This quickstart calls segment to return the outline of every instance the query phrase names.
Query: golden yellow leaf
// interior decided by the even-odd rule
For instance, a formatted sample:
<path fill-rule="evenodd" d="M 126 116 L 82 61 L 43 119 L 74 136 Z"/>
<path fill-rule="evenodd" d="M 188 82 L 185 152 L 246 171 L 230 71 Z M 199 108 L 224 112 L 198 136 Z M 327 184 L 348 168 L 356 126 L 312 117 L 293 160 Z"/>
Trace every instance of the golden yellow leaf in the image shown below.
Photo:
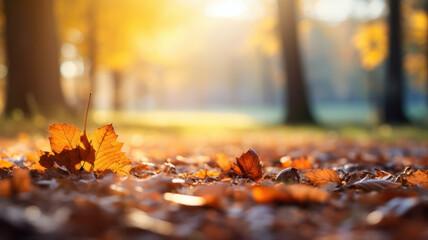
<path fill-rule="evenodd" d="M 8 161 L 1 159 L 0 160 L 0 169 L 10 168 L 14 166 L 14 164 Z"/>
<path fill-rule="evenodd" d="M 131 167 L 131 163 L 130 161 L 121 150 L 124 143 L 116 142 L 118 135 L 115 134 L 113 126 L 111 125 L 106 125 L 96 130 L 94 134 L 88 138 L 92 141 L 92 145 L 95 150 L 94 171 L 102 172 L 108 170 L 118 174 L 123 175 L 129 174 Z"/>
<path fill-rule="evenodd" d="M 50 129 L 48 131 L 52 136 L 53 137 L 49 137 L 49 139 L 51 146 L 52 151 L 56 153 L 60 153 L 63 150 L 71 150 L 78 147 L 80 144 L 80 138 L 82 134 L 82 133 L 77 127 L 72 125 L 72 126 L 65 124 L 57 123 L 53 125 L 50 125 Z"/>
<path fill-rule="evenodd" d="M 208 177 L 218 177 L 220 174 L 220 172 L 218 172 L 206 170 L 201 169 L 200 171 L 199 169 L 199 171 L 195 173 L 190 176 L 191 177 L 195 178 L 195 177 L 204 179 Z"/>

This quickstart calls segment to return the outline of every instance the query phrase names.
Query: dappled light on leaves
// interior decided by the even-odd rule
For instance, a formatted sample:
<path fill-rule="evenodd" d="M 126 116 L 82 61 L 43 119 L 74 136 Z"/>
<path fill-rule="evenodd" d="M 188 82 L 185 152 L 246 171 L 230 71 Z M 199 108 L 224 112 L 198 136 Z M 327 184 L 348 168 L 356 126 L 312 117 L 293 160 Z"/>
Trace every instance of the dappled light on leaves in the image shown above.
<path fill-rule="evenodd" d="M 265 239 L 281 239 L 285 236 L 301 239 L 315 239 L 320 236 L 335 236 L 335 229 L 345 226 L 352 229 L 358 228 L 360 232 L 343 230 L 347 237 L 363 238 L 368 231 L 388 238 L 395 234 L 412 234 L 416 240 L 425 233 L 426 188 L 428 151 L 424 143 L 408 143 L 404 146 L 390 143 L 356 143 L 345 140 L 334 142 L 317 140 L 296 141 L 294 137 L 284 140 L 275 134 L 271 136 L 264 131 L 252 136 L 244 136 L 239 140 L 231 134 L 214 141 L 205 137 L 152 135 L 148 133 L 140 134 L 145 138 L 126 150 L 131 159 L 125 158 L 122 151 L 123 144 L 117 142 L 118 137 L 110 124 L 96 130 L 94 134 L 70 126 L 64 128 L 72 131 L 53 131 L 50 139 L 40 136 L 48 144 L 56 140 L 55 148 L 63 148 L 60 152 L 36 152 L 19 154 L 9 147 L 1 157 L 9 167 L 0 168 L 0 220 L 6 223 L 24 223 L 20 229 L 42 239 L 48 234 L 57 238 L 84 237 L 99 238 L 110 236 L 120 239 L 138 238 L 183 239 Z M 124 131 L 120 136 L 127 142 L 137 133 Z M 249 145 L 259 153 L 251 149 L 245 152 L 233 162 L 229 160 L 238 153 L 243 152 Z M 8 233 L 16 231 L 13 227 L 1 231 Z M 297 167 L 284 168 L 288 163 Z M 68 133 L 79 133 L 77 137 Z"/>

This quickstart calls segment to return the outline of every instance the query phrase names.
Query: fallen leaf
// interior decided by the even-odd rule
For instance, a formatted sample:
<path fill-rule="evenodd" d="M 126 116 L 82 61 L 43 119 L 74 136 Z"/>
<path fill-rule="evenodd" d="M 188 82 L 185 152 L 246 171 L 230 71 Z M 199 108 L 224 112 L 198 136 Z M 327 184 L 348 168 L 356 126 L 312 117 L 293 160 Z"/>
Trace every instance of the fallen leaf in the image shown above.
<path fill-rule="evenodd" d="M 50 125 L 50 129 L 47 131 L 52 135 L 49 139 L 52 151 L 56 153 L 60 153 L 64 150 L 71 150 L 78 147 L 80 144 L 80 137 L 82 133 L 77 127 L 72 125 L 72 126 L 65 124 L 59 123 L 57 123 L 53 125 Z"/>
<path fill-rule="evenodd" d="M 419 185 L 425 188 L 426 189 L 428 189 L 428 172 L 427 170 L 423 171 L 421 170 L 417 170 L 419 171 L 414 172 L 408 176 L 405 177 L 406 180 L 410 183 L 414 185 Z"/>
<path fill-rule="evenodd" d="M 42 166 L 48 169 L 54 167 L 52 166 L 56 164 L 60 167 L 65 167 L 70 173 L 75 174 L 79 172 L 80 168 L 81 161 L 80 156 L 80 152 L 78 148 L 74 148 L 76 149 L 68 150 L 64 150 L 57 154 L 52 154 L 48 152 L 41 156 L 39 161 Z"/>
<path fill-rule="evenodd" d="M 313 169 L 312 164 L 306 156 L 302 156 L 301 158 L 292 159 L 292 158 L 288 156 L 285 156 L 280 159 L 281 165 L 285 168 L 294 167 L 292 168 L 299 169 Z"/>
<path fill-rule="evenodd" d="M 352 187 L 354 187 L 362 190 L 368 192 L 372 191 L 376 191 L 386 189 L 396 188 L 400 186 L 400 184 L 398 183 L 387 180 L 381 179 L 363 179 L 350 185 Z"/>
<path fill-rule="evenodd" d="M 197 172 L 191 175 L 190 177 L 195 178 L 199 178 L 206 179 L 208 177 L 212 177 L 214 178 L 219 176 L 220 174 L 220 172 L 210 171 L 205 169 L 205 170 L 202 169 Z"/>
<path fill-rule="evenodd" d="M 311 182 L 315 185 L 321 187 L 327 184 L 332 183 L 340 183 L 340 181 L 341 181 L 339 176 L 335 170 L 323 168 L 324 169 L 318 169 L 305 173 L 305 175 L 308 179 Z"/>
<path fill-rule="evenodd" d="M 328 199 L 329 193 L 323 190 L 310 186 L 299 184 L 293 185 L 285 185 L 263 186 L 258 186 L 253 188 L 252 193 L 254 201 L 258 203 L 276 203 L 274 202 L 287 203 L 293 202 L 302 203 L 312 203 L 310 202 L 320 203 L 324 202 Z"/>
<path fill-rule="evenodd" d="M 298 159 L 294 159 L 292 162 L 292 167 L 298 169 L 313 169 L 312 164 L 306 156 L 302 156 L 302 157 Z"/>
<path fill-rule="evenodd" d="M 248 178 L 254 181 L 258 181 L 262 179 L 263 175 L 261 164 L 259 158 L 257 154 L 253 149 L 249 149 L 247 152 L 243 153 L 240 157 L 236 159 L 236 163 L 233 163 L 233 166 L 231 170 L 233 175 L 237 175 L 244 178 Z"/>
<path fill-rule="evenodd" d="M 217 153 L 219 154 L 216 154 L 216 162 L 218 166 L 219 166 L 221 170 L 225 172 L 230 171 L 233 165 L 232 166 L 232 162 L 230 162 L 228 158 L 225 154 L 221 153 Z"/>
<path fill-rule="evenodd" d="M 279 173 L 278 174 L 275 180 L 277 182 L 281 182 L 287 184 L 293 183 L 291 184 L 299 183 L 300 181 L 300 177 L 297 171 L 297 169 L 293 168 L 288 168 L 283 170 Z"/>
<path fill-rule="evenodd" d="M 61 168 L 64 167 L 69 172 L 73 174 L 77 174 L 83 169 L 90 173 L 91 170 L 102 173 L 109 171 L 122 175 L 128 174 L 131 168 L 131 162 L 121 150 L 123 144 L 116 141 L 118 136 L 115 133 L 112 125 L 106 125 L 96 130 L 94 135 L 87 134 L 86 131 L 82 132 L 76 127 L 58 123 L 50 126 L 49 132 L 52 136 L 49 138 L 51 146 L 52 152 L 44 152 L 39 155 L 39 161 L 32 165 L 31 169 L 41 171 L 52 168 L 56 165 Z"/>
<path fill-rule="evenodd" d="M 95 158 L 95 150 L 91 145 L 88 139 L 87 133 L 83 131 L 83 134 L 80 138 L 80 140 L 82 147 L 79 148 L 79 155 L 81 162 L 81 167 L 89 173 L 94 164 Z"/>
<path fill-rule="evenodd" d="M 15 165 L 14 164 L 8 161 L 1 159 L 0 160 L 0 169 L 6 169 L 11 168 Z"/>
<path fill-rule="evenodd" d="M 90 138 L 92 142 L 92 145 L 95 150 L 94 171 L 102 172 L 106 170 L 110 170 L 116 173 L 122 175 L 128 175 L 131 168 L 131 162 L 125 155 L 121 150 L 123 143 L 117 142 L 118 135 L 114 131 L 112 124 L 106 125 L 96 130 L 94 134 Z"/>

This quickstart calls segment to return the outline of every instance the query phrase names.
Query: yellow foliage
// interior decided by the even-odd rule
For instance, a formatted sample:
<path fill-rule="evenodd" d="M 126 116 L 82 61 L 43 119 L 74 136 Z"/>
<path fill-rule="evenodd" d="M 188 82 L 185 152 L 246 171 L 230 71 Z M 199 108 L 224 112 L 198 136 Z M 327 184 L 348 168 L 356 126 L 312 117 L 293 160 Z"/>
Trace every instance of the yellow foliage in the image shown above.
<path fill-rule="evenodd" d="M 71 42 L 67 36 L 71 29 L 75 29 L 82 33 L 83 37 L 83 43 L 73 43 L 79 50 L 80 55 L 86 56 L 90 50 L 88 43 L 90 37 L 95 38 L 95 45 L 93 50 L 96 54 L 96 65 L 101 65 L 113 70 L 119 70 L 128 66 L 138 58 L 143 58 L 148 61 L 162 61 L 171 57 L 171 50 L 167 54 L 163 53 L 157 53 L 155 49 L 164 49 L 165 42 L 158 41 L 163 32 L 170 32 L 177 28 L 186 21 L 191 18 L 192 4 L 184 4 L 179 1 L 159 0 L 126 0 L 122 1 L 110 0 L 57 0 L 55 7 L 56 13 L 59 24 L 60 35 L 62 42 Z M 148 43 L 141 48 L 142 42 Z M 167 46 L 166 49 L 172 48 Z"/>
<path fill-rule="evenodd" d="M 387 28 L 384 22 L 375 22 L 374 23 L 366 24 L 359 27 L 358 28 L 353 38 L 353 42 L 360 54 L 361 65 L 367 70 L 371 70 L 375 68 L 379 65 L 384 61 L 388 54 L 388 49 Z"/>
<path fill-rule="evenodd" d="M 425 11 L 421 10 L 414 10 L 410 11 L 409 16 L 406 18 L 407 22 L 406 33 L 404 34 L 409 37 L 411 41 L 415 42 L 416 44 L 423 45 L 426 43 L 428 22 L 428 17 Z"/>
<path fill-rule="evenodd" d="M 426 55 L 422 53 L 415 53 L 413 54 L 409 54 L 405 55 L 404 62 L 404 66 L 407 73 L 415 77 L 416 82 L 414 83 L 418 86 L 423 86 L 425 83 L 426 79 L 428 75 L 426 65 L 427 67 L 427 62 Z"/>
<path fill-rule="evenodd" d="M 270 13 L 261 19 L 257 21 L 253 32 L 249 40 L 249 44 L 248 44 L 250 48 L 257 47 L 265 54 L 269 56 L 275 55 L 279 51 L 280 47 L 280 42 L 279 37 L 277 31 L 277 26 L 278 20 L 274 11 L 276 10 L 272 4 L 267 2 L 264 2 L 265 11 Z"/>

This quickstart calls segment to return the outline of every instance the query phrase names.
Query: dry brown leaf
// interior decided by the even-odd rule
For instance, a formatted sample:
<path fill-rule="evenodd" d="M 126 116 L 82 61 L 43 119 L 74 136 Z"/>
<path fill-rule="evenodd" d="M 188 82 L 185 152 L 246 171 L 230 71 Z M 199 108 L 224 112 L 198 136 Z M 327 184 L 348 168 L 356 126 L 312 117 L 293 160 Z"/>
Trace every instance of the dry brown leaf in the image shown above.
<path fill-rule="evenodd" d="M 262 169 L 259 157 L 256 152 L 252 149 L 249 149 L 247 152 L 243 153 L 240 157 L 236 159 L 236 163 L 233 163 L 233 166 L 231 171 L 233 175 L 236 175 L 241 177 L 248 178 L 254 181 L 259 181 L 262 179 L 263 175 Z"/>
<path fill-rule="evenodd" d="M 388 180 L 380 179 L 366 179 L 368 180 L 363 179 L 359 181 L 352 184 L 351 185 L 351 186 L 362 190 L 368 192 L 372 191 L 376 191 L 386 189 L 396 188 L 400 186 L 400 184 Z"/>
<path fill-rule="evenodd" d="M 95 150 L 94 171 L 102 172 L 108 170 L 121 175 L 128 175 L 131 168 L 131 161 L 126 157 L 124 152 L 121 151 L 123 144 L 116 141 L 119 136 L 115 134 L 113 126 L 111 125 L 106 125 L 96 130 L 94 134 L 90 138 L 92 145 Z"/>
<path fill-rule="evenodd" d="M 340 178 L 336 171 L 335 170 L 323 168 L 324 169 L 318 169 L 307 172 L 305 175 L 308 179 L 311 182 L 315 185 L 321 187 L 327 184 L 332 183 L 340 183 Z"/>
<path fill-rule="evenodd" d="M 426 189 L 428 189 L 428 172 L 427 170 L 423 171 L 421 170 L 417 170 L 419 171 L 414 172 L 408 176 L 405 177 L 406 180 L 410 183 L 414 185 L 419 185 L 425 188 Z"/>

